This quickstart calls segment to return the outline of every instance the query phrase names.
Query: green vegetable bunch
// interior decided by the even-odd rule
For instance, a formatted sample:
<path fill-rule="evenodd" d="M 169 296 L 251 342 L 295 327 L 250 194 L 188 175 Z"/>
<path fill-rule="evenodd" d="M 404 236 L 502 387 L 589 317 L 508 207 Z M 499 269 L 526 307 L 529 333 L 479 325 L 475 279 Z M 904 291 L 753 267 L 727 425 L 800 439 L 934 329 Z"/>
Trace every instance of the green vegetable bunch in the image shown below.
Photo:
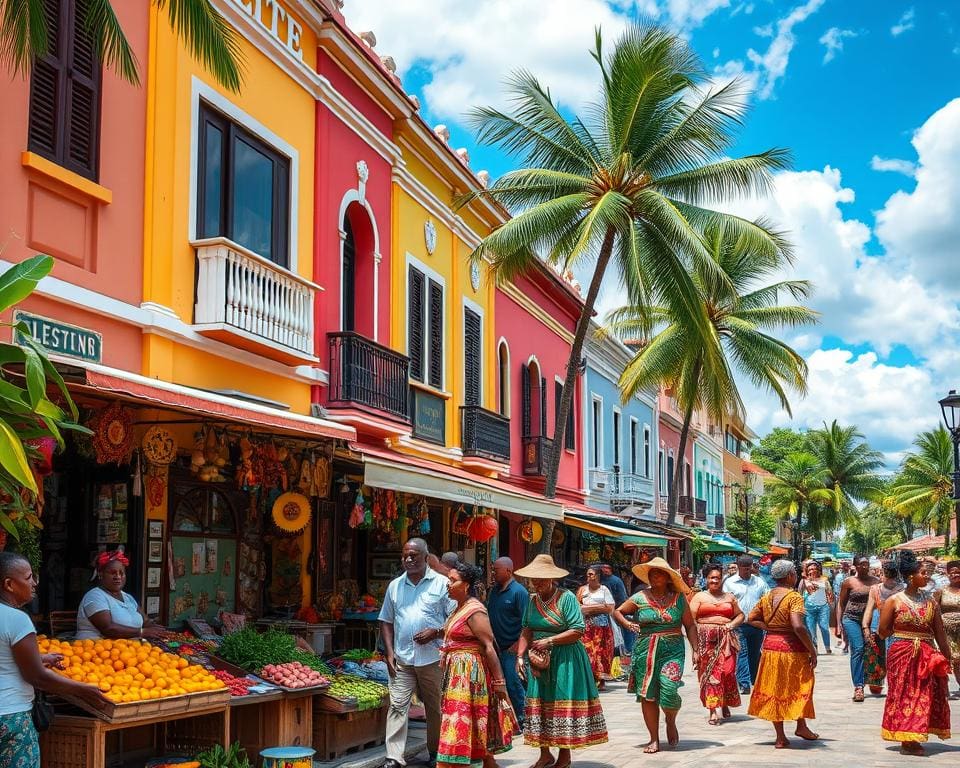
<path fill-rule="evenodd" d="M 296 642 L 294 637 L 272 628 L 261 634 L 250 626 L 224 636 L 217 654 L 225 660 L 252 672 L 256 672 L 268 664 L 281 664 L 296 660 L 307 663 L 296 656 Z"/>
<path fill-rule="evenodd" d="M 252 768 L 251 764 L 244 749 L 240 746 L 240 742 L 234 742 L 228 749 L 224 749 L 222 745 L 217 745 L 197 755 L 197 759 L 200 763 L 201 768 Z"/>

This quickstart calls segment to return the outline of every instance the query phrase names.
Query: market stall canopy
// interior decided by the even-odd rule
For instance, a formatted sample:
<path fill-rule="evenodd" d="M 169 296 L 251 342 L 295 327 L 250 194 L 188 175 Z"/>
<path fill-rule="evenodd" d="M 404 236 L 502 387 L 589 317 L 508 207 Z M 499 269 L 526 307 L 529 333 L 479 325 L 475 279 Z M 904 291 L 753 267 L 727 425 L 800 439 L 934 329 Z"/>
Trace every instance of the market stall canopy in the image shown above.
<path fill-rule="evenodd" d="M 789 554 L 790 548 L 784 545 L 780 544 L 776 542 L 770 542 L 767 547 L 767 553 L 774 555 L 785 555 Z"/>
<path fill-rule="evenodd" d="M 669 538 L 641 530 L 627 523 L 597 516 L 574 512 L 564 509 L 564 524 L 593 533 L 615 539 L 624 544 L 646 546 L 667 547 Z"/>
<path fill-rule="evenodd" d="M 497 480 L 482 478 L 465 470 L 362 445 L 353 445 L 352 448 L 362 454 L 364 466 L 364 483 L 369 486 L 502 510 L 519 514 L 560 521 L 563 517 L 562 505 L 534 493 L 529 493 Z"/>
<path fill-rule="evenodd" d="M 944 548 L 944 535 L 928 535 L 913 539 L 890 548 L 893 550 L 911 550 L 915 552 L 924 552 Z"/>
<path fill-rule="evenodd" d="M 698 531 L 698 535 L 701 540 L 705 542 L 707 552 L 731 552 L 746 553 L 750 555 L 758 557 L 765 554 L 751 548 L 747 548 L 744 543 L 726 534 L 717 534 L 712 536 Z"/>
<path fill-rule="evenodd" d="M 153 407 L 197 415 L 198 420 L 221 420 L 238 422 L 257 428 L 307 438 L 337 438 L 347 440 L 355 439 L 356 433 L 354 428 L 310 416 L 282 411 L 272 407 L 143 376 L 118 369 L 71 360 L 63 365 L 59 359 L 52 356 L 70 388 L 102 394 L 147 404 Z"/>

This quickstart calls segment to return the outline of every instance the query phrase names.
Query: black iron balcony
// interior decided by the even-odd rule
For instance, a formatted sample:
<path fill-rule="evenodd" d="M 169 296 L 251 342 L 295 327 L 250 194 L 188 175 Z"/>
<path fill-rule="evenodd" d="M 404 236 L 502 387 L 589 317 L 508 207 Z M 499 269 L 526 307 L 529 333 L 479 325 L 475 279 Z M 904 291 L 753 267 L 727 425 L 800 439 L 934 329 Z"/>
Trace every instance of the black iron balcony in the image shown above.
<path fill-rule="evenodd" d="M 719 514 L 714 516 L 714 523 L 713 528 L 716 530 L 721 531 L 725 530 L 725 520 L 723 514 Z"/>
<path fill-rule="evenodd" d="M 510 460 L 510 424 L 509 419 L 479 406 L 461 406 L 462 436 L 461 445 L 464 456 L 482 457 L 505 462 Z"/>
<path fill-rule="evenodd" d="M 682 496 L 679 498 L 678 511 L 681 516 L 690 517 L 695 521 L 702 522 L 706 522 L 706 501 L 688 496 Z"/>
<path fill-rule="evenodd" d="M 546 471 L 547 458 L 553 446 L 553 440 L 542 436 L 525 436 L 522 441 L 523 449 L 523 474 L 527 476 L 544 476 Z"/>
<path fill-rule="evenodd" d="M 409 418 L 409 357 L 370 340 L 355 332 L 337 332 L 328 334 L 330 361 L 329 405 L 333 407 L 341 406 L 357 406 L 385 413 L 408 422 Z"/>

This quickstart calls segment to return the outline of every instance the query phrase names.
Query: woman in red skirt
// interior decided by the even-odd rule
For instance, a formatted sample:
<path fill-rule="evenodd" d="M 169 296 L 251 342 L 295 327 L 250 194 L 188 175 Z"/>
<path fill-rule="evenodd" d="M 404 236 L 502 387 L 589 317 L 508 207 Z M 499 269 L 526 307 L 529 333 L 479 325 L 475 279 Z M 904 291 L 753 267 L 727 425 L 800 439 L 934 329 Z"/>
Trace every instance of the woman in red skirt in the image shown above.
<path fill-rule="evenodd" d="M 578 590 L 577 596 L 585 622 L 585 629 L 583 637 L 583 643 L 589 657 L 593 674 L 598 690 L 604 690 L 604 679 L 610 672 L 614 654 L 614 640 L 611 619 L 611 615 L 615 606 L 613 597 L 609 589 L 600 583 L 600 573 L 598 565 L 587 569 L 587 583 Z"/>

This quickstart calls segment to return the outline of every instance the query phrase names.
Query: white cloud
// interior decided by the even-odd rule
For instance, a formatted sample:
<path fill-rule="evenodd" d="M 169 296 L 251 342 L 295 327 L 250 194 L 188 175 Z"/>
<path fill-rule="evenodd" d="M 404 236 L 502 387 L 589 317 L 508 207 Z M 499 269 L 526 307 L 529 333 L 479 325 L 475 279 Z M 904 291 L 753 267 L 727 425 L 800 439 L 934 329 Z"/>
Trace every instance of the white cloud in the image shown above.
<path fill-rule="evenodd" d="M 900 19 L 890 30 L 891 34 L 895 37 L 913 29 L 915 25 L 915 9 L 911 7 L 903 13 Z"/>
<path fill-rule="evenodd" d="M 852 30 L 831 27 L 820 37 L 819 42 L 826 47 L 826 51 L 824 55 L 823 62 L 825 64 L 833 60 L 837 54 L 843 51 L 844 43 L 844 39 L 857 37 L 858 33 Z"/>
<path fill-rule="evenodd" d="M 900 173 L 912 178 L 916 175 L 916 167 L 914 163 L 907 160 L 891 158 L 883 158 L 875 154 L 871 160 L 871 168 L 875 171 Z"/>
<path fill-rule="evenodd" d="M 804 4 L 796 7 L 785 17 L 776 22 L 776 34 L 766 52 L 761 54 L 752 49 L 748 50 L 747 57 L 759 72 L 761 85 L 758 95 L 763 100 L 771 97 L 777 82 L 785 75 L 791 52 L 796 43 L 796 37 L 793 31 L 795 26 L 805 20 L 820 8 L 826 0 L 808 0 Z"/>
<path fill-rule="evenodd" d="M 731 0 L 665 0 L 665 9 L 672 23 L 681 30 L 688 30 L 700 26 L 711 15 L 718 10 L 729 7 Z"/>

